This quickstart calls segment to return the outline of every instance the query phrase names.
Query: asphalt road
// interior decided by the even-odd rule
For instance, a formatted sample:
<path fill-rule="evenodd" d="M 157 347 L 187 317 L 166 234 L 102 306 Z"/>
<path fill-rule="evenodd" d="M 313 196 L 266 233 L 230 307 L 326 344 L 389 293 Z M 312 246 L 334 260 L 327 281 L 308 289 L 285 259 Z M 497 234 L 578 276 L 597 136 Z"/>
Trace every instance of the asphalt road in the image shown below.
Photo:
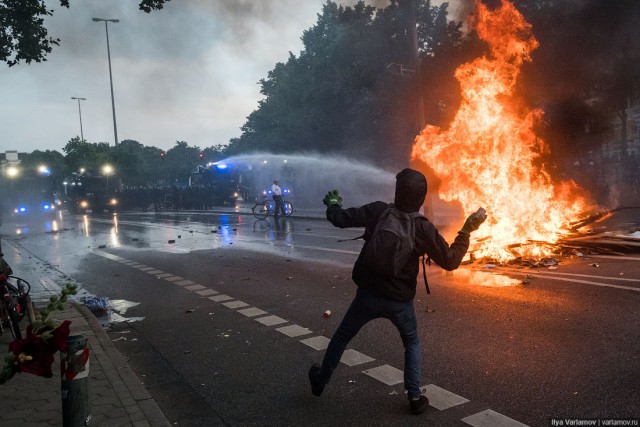
<path fill-rule="evenodd" d="M 337 241 L 359 236 L 362 230 L 337 230 L 324 220 L 295 216 L 276 226 L 272 218 L 259 222 L 249 215 L 232 213 L 122 214 L 115 216 L 63 216 L 55 221 L 4 222 L 1 237 L 25 248 L 46 267 L 52 280 L 78 282 L 84 291 L 81 297 L 94 296 L 109 298 L 113 315 L 102 317 L 116 346 L 126 357 L 170 420 L 178 425 L 432 425 L 443 426 L 552 425 L 552 419 L 639 419 L 640 407 L 640 254 L 575 256 L 561 259 L 556 268 L 489 268 L 481 264 L 470 264 L 448 274 L 434 265 L 426 268 L 432 294 L 426 295 L 420 276 L 416 304 L 421 335 L 424 387 L 433 405 L 423 417 L 410 415 L 401 379 L 403 364 L 402 343 L 391 323 L 379 320 L 367 325 L 351 343 L 344 359 L 321 398 L 312 397 L 307 379 L 308 366 L 321 360 L 326 339 L 331 337 L 356 290 L 349 276 L 362 241 Z M 625 228 L 633 224 L 625 211 Z"/>

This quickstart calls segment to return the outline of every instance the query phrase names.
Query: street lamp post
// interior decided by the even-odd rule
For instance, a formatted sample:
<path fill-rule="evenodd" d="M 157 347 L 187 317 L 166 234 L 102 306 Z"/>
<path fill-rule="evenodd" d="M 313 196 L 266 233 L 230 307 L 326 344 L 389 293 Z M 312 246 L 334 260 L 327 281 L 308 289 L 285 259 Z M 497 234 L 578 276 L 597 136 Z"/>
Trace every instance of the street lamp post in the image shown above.
<path fill-rule="evenodd" d="M 81 110 L 80 101 L 82 100 L 86 100 L 86 98 L 72 97 L 71 98 L 72 100 L 76 100 L 78 101 L 78 105 L 80 122 L 81 137 L 81 141 L 84 142 L 83 132 L 82 121 Z"/>
<path fill-rule="evenodd" d="M 116 118 L 113 87 L 110 53 L 109 41 L 108 32 L 108 22 L 118 23 L 120 19 L 112 19 L 94 18 L 91 19 L 95 22 L 104 22 L 105 24 L 106 35 L 108 55 L 109 72 L 110 80 L 111 97 L 114 129 L 115 145 L 118 146 L 118 140 L 117 131 Z"/>

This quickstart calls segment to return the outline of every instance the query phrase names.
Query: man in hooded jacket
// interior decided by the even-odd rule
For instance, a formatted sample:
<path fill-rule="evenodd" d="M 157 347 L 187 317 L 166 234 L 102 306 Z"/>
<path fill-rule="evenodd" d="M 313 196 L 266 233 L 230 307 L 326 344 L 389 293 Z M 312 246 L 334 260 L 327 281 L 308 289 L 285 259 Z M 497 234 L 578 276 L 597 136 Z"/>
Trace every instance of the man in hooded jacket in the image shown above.
<path fill-rule="evenodd" d="M 415 415 L 425 411 L 430 401 L 420 393 L 421 369 L 421 354 L 415 309 L 413 303 L 419 270 L 419 257 L 425 253 L 439 266 L 449 271 L 457 269 L 468 249 L 470 233 L 478 228 L 486 218 L 472 215 L 467 220 L 452 244 L 448 244 L 435 227 L 426 217 L 418 216 L 415 220 L 415 249 L 404 268 L 396 275 L 382 275 L 373 271 L 357 259 L 352 272 L 352 278 L 358 288 L 355 296 L 341 323 L 330 341 L 321 366 L 313 365 L 308 373 L 313 395 L 321 395 L 349 342 L 367 322 L 377 318 L 388 318 L 399 331 L 405 349 L 404 384 L 407 391 L 411 410 Z M 365 240 L 371 235 L 381 215 L 390 205 L 379 200 L 363 206 L 342 209 L 342 199 L 334 189 L 327 193 L 323 201 L 327 206 L 326 217 L 335 226 L 340 228 L 355 227 L 365 227 Z M 397 209 L 406 212 L 418 212 L 424 202 L 427 191 L 427 180 L 421 172 L 406 168 L 397 174 L 394 204 Z"/>

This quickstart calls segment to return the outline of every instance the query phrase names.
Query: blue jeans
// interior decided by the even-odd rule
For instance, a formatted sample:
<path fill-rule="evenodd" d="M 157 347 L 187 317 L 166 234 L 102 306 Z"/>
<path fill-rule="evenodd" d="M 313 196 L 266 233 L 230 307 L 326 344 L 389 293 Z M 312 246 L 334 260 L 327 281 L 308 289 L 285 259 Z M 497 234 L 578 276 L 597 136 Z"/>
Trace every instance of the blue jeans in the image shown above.
<path fill-rule="evenodd" d="M 402 302 L 384 298 L 362 289 L 358 289 L 356 295 L 338 328 L 331 339 L 324 357 L 319 377 L 321 384 L 326 385 L 329 381 L 332 374 L 339 363 L 343 353 L 350 341 L 366 323 L 377 318 L 385 318 L 390 320 L 399 331 L 405 350 L 404 384 L 410 398 L 420 396 L 421 366 L 421 356 L 416 317 L 413 301 Z"/>

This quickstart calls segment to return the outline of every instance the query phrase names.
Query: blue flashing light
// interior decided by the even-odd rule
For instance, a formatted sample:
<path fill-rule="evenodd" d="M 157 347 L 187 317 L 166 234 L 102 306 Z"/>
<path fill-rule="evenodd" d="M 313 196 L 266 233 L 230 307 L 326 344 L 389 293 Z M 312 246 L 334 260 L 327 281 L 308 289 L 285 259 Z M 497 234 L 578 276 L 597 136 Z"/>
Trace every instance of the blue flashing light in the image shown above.
<path fill-rule="evenodd" d="M 18 210 L 21 213 L 25 213 L 27 210 L 28 209 L 24 206 L 20 206 L 19 205 Z"/>
<path fill-rule="evenodd" d="M 224 163 L 220 163 L 215 165 L 217 169 L 222 170 L 227 169 L 228 165 Z"/>
<path fill-rule="evenodd" d="M 42 205 L 42 209 L 45 210 L 49 210 L 51 209 L 51 205 L 47 204 L 49 203 L 45 203 Z"/>

